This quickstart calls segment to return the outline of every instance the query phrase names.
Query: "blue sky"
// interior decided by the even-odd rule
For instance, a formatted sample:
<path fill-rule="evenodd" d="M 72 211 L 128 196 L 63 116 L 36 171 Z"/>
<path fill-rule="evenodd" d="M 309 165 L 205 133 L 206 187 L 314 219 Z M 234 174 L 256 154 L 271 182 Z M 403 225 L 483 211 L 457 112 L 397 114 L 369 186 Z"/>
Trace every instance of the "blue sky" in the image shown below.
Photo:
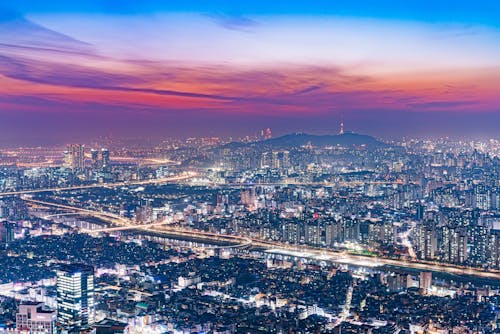
<path fill-rule="evenodd" d="M 204 0 L 194 1 L 156 1 L 152 0 L 134 1 L 117 0 L 99 1 L 94 0 L 80 1 L 72 1 L 54 0 L 50 1 L 33 0 L 29 1 L 5 2 L 4 7 L 15 9 L 23 13 L 97 13 L 122 14 L 166 12 L 175 12 L 220 13 L 240 15 L 273 15 L 277 14 L 300 15 L 333 15 L 359 17 L 366 17 L 403 20 L 414 20 L 428 22 L 444 22 L 480 24 L 498 26 L 500 22 L 500 1 L 466 1 L 462 0 L 414 1 L 383 0 L 379 1 L 328 1 L 324 0 L 310 1 L 284 1 L 280 0 L 268 1 L 257 0 L 253 1 L 226 1 L 216 0 L 208 1 Z"/>

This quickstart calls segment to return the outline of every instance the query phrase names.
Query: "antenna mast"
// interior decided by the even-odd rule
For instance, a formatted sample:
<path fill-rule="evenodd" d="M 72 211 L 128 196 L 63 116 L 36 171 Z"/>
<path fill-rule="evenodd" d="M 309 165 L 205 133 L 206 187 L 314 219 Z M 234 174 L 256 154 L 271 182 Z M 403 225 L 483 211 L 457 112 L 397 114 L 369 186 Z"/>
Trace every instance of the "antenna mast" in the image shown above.
<path fill-rule="evenodd" d="M 341 113 L 340 116 L 340 126 L 339 135 L 343 135 L 344 133 L 344 128 L 343 113 Z"/>

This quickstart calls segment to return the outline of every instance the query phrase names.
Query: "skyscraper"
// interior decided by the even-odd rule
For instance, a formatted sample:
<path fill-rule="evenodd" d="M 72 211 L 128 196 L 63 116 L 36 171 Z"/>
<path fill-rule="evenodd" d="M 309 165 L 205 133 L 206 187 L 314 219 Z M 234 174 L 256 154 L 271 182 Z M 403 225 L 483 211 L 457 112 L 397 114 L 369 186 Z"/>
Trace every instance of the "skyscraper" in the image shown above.
<path fill-rule="evenodd" d="M 12 243 L 15 239 L 15 235 L 16 223 L 12 222 L 8 222 L 6 223 L 5 224 L 6 233 L 5 238 L 5 242 L 8 244 Z"/>
<path fill-rule="evenodd" d="M 91 165 L 92 169 L 96 170 L 97 169 L 100 167 L 99 156 L 99 151 L 95 149 L 92 149 L 91 152 Z"/>
<path fill-rule="evenodd" d="M 93 267 L 81 264 L 70 264 L 66 265 L 62 265 L 60 269 L 57 273 L 57 293 L 58 315 L 57 317 L 59 326 L 65 329 L 82 329 L 90 327 L 95 321 L 94 279 L 94 271 Z"/>
<path fill-rule="evenodd" d="M 15 233 L 16 223 L 12 222 L 0 222 L 0 242 L 5 245 L 9 245 L 11 243 L 15 240 Z"/>
<path fill-rule="evenodd" d="M 110 153 L 108 149 L 103 148 L 101 151 L 102 161 L 102 169 L 105 171 L 109 170 L 110 166 Z"/>
<path fill-rule="evenodd" d="M 83 170 L 85 166 L 85 150 L 84 145 L 78 144 L 73 144 L 69 145 L 64 153 L 64 162 L 65 166 L 74 170 Z"/>
<path fill-rule="evenodd" d="M 267 128 L 260 131 L 260 135 L 261 139 L 266 140 L 271 139 L 272 137 L 272 132 L 270 128 Z"/>

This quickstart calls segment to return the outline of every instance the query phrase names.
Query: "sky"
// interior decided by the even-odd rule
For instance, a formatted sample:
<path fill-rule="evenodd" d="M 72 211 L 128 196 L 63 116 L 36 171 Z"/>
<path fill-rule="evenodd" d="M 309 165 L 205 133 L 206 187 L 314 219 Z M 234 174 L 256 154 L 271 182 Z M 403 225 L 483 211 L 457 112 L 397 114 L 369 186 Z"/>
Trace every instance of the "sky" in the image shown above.
<path fill-rule="evenodd" d="M 325 134 L 338 132 L 340 119 L 344 119 L 346 129 L 387 139 L 407 136 L 500 137 L 500 4 L 496 1 L 321 1 L 188 1 L 58 1 L 0 1 L 0 143 L 25 145 L 85 141 L 101 136 L 140 138 L 252 135 L 269 126 L 275 135 L 299 131 Z"/>

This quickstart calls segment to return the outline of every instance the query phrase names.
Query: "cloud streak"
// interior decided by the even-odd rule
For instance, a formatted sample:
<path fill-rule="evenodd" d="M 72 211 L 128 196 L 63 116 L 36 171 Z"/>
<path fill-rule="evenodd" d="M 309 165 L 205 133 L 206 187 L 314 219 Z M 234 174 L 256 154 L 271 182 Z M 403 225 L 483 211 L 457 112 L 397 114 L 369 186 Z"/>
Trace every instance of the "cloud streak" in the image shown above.
<path fill-rule="evenodd" d="M 76 128 L 75 124 L 94 124 L 96 119 L 102 121 L 102 132 L 105 127 L 121 133 L 130 131 L 139 123 L 144 134 L 148 134 L 147 127 L 160 130 L 162 124 L 180 132 L 173 123 L 188 130 L 187 125 L 202 132 L 207 125 L 220 130 L 221 124 L 229 123 L 228 132 L 240 133 L 250 125 L 260 127 L 273 125 L 283 131 L 300 130 L 301 125 L 321 129 L 328 129 L 326 123 L 337 120 L 340 113 L 366 127 L 375 124 L 377 119 L 384 124 L 392 122 L 402 124 L 405 118 L 421 122 L 425 114 L 430 119 L 442 119 L 443 115 L 480 115 L 492 115 L 497 118 L 500 108 L 500 98 L 496 92 L 500 89 L 500 67 L 440 69 L 424 72 L 409 66 L 399 71 L 385 71 L 384 63 L 371 59 L 348 65 L 334 57 L 329 61 L 306 58 L 311 54 L 299 52 L 301 62 L 277 61 L 274 53 L 267 63 L 224 62 L 225 54 L 215 60 L 200 61 L 175 57 L 166 60 L 148 56 L 147 48 L 140 57 L 118 57 L 101 50 L 98 43 L 87 42 L 36 24 L 23 18 L 5 19 L 0 31 L 0 125 L 0 130 L 9 131 L 10 123 L 22 129 L 22 118 L 27 122 L 37 119 L 42 127 L 54 128 L 53 124 L 67 124 Z M 220 39 L 213 39 L 225 45 L 227 38 L 246 39 L 250 46 L 244 45 L 241 53 L 231 50 L 236 54 L 241 54 L 251 47 L 259 46 L 258 55 L 276 52 L 286 55 L 286 60 L 293 59 L 298 49 L 314 45 L 328 53 L 333 48 L 323 46 L 324 36 L 313 35 L 317 30 L 295 36 L 278 24 L 273 36 L 260 44 L 261 30 L 269 29 L 269 22 L 257 22 L 242 16 L 212 15 L 210 24 L 217 27 Z M 176 39 L 165 40 L 174 55 L 177 49 L 190 49 L 193 44 L 189 34 L 185 45 Z M 267 50 L 268 43 L 278 41 L 277 37 L 291 40 Z M 462 35 L 450 37 L 444 32 L 434 39 L 461 39 Z M 193 53 L 202 53 L 206 40 Z M 338 42 L 338 49 L 350 47 Z M 300 43 L 307 37 L 307 45 L 302 47 Z M 16 33 L 8 35 L 9 27 Z M 289 29 L 290 22 L 282 24 Z M 220 46 L 213 42 L 215 50 Z M 323 22 L 325 29 L 330 24 Z"/>
<path fill-rule="evenodd" d="M 252 28 L 257 26 L 258 24 L 256 21 L 244 16 L 240 15 L 218 14 L 208 14 L 207 16 L 212 19 L 221 26 L 226 29 L 242 31 L 246 32 L 250 32 Z"/>

